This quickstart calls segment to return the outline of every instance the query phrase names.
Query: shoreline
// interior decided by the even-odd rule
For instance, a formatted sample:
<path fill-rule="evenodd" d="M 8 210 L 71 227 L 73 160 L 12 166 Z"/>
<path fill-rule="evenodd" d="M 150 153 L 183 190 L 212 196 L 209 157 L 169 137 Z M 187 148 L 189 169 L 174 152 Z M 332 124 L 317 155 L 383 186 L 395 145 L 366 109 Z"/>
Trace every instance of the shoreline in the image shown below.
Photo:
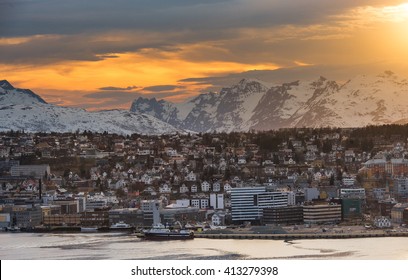
<path fill-rule="evenodd" d="M 207 233 L 195 234 L 195 238 L 221 239 L 261 239 L 282 240 L 286 240 L 311 239 L 339 239 L 362 238 L 389 237 L 408 237 L 408 232 L 392 232 L 388 233 L 344 233 L 340 234 L 336 233 L 335 234 L 315 233 L 310 234 L 306 233 L 290 234 L 253 234 L 249 233 L 243 234 L 225 234 L 219 233 L 215 234 Z"/>
<path fill-rule="evenodd" d="M 343 225 L 309 226 L 301 225 L 299 226 L 253 226 L 253 227 L 229 230 L 213 230 L 195 233 L 195 238 L 224 239 L 263 239 L 284 240 L 307 239 L 335 239 L 358 238 L 392 237 L 408 237 L 408 228 L 396 226 L 392 228 L 370 228 L 368 229 L 361 225 Z"/>

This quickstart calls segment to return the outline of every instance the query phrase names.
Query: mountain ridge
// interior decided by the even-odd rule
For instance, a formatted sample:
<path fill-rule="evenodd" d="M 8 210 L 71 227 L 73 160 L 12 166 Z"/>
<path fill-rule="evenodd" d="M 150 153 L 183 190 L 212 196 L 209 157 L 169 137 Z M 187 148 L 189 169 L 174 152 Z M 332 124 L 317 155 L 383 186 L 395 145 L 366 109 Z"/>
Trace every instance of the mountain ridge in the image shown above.
<path fill-rule="evenodd" d="M 327 126 L 348 127 L 388 124 L 400 122 L 408 118 L 408 109 L 404 109 L 408 103 L 408 80 L 399 77 L 390 70 L 375 76 L 360 75 L 344 82 L 330 80 L 322 76 L 316 79 L 307 81 L 298 80 L 280 84 L 270 84 L 254 79 L 242 79 L 237 84 L 221 89 L 219 93 L 204 93 L 185 103 L 177 104 L 164 101 L 167 107 L 172 109 L 172 124 L 179 128 L 199 132 L 207 132 L 218 131 L 223 132 L 257 130 L 266 130 L 293 127 L 323 127 Z M 190 105 L 191 109 L 185 118 L 178 117 L 178 107 Z M 133 104 L 131 111 L 138 111 L 139 107 L 143 107 L 143 100 L 139 100 L 138 104 Z M 141 110 L 146 114 L 154 114 L 158 111 L 150 111 L 145 107 Z M 159 114 L 155 114 L 158 118 L 163 120 Z M 160 99 L 156 105 L 160 107 Z"/>
<path fill-rule="evenodd" d="M 218 92 L 203 93 L 183 103 L 174 103 L 161 99 L 140 97 L 133 101 L 130 110 L 121 110 L 115 109 L 96 112 L 88 112 L 84 109 L 58 106 L 46 103 L 41 97 L 30 90 L 16 89 L 6 80 L 0 80 L 0 117 L 3 121 L 0 125 L 0 130 L 52 131 L 61 132 L 81 130 L 100 131 L 123 134 L 139 133 L 144 134 L 157 134 L 181 132 L 224 132 L 256 130 L 257 131 L 296 127 L 358 127 L 373 125 L 404 123 L 408 122 L 408 79 L 400 77 L 389 70 L 374 76 L 362 75 L 341 82 L 328 79 L 323 76 L 310 80 L 296 80 L 279 84 L 266 83 L 255 79 L 243 79 L 229 87 L 224 87 Z"/>
<path fill-rule="evenodd" d="M 143 134 L 156 134 L 181 132 L 182 131 L 172 126 L 149 115 L 142 114 L 128 111 L 115 109 L 106 111 L 90 112 L 80 108 L 64 107 L 46 103 L 42 98 L 30 90 L 19 89 L 15 88 L 5 79 L 0 82 L 0 119 L 2 120 L 0 124 L 0 131 L 19 130 L 23 130 L 29 132 L 66 132 L 85 131 L 102 132 L 106 131 L 110 133 L 125 134 L 129 135 L 134 133 Z"/>

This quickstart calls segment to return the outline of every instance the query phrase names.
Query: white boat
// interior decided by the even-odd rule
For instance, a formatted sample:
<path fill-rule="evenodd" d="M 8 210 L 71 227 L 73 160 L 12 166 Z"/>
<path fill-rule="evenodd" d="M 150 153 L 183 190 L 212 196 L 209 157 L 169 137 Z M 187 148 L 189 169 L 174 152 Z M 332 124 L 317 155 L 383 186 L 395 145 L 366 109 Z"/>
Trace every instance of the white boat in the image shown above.
<path fill-rule="evenodd" d="M 220 230 L 228 228 L 225 226 L 220 226 L 210 225 L 210 229 L 213 230 Z"/>
<path fill-rule="evenodd" d="M 10 227 L 6 227 L 5 230 L 7 232 L 19 232 L 22 230 L 18 227 L 14 226 L 8 226 Z"/>
<path fill-rule="evenodd" d="M 111 225 L 109 229 L 112 230 L 130 230 L 134 228 L 130 225 L 122 221 L 120 221 L 116 223 Z"/>

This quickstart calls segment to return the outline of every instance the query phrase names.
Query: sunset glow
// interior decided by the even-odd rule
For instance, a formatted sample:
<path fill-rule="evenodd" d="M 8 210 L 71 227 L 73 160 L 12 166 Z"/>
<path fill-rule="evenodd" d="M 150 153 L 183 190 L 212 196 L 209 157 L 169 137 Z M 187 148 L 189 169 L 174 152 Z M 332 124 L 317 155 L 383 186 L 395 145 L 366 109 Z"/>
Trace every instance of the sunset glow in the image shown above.
<path fill-rule="evenodd" d="M 121 1 L 122 6 L 115 6 L 108 1 L 88 1 L 93 13 L 83 10 L 78 0 L 68 3 L 61 18 L 48 16 L 61 11 L 59 6 L 42 0 L 14 5 L 0 4 L 0 26 L 0 79 L 7 79 L 17 87 L 30 88 L 42 96 L 49 102 L 67 106 L 83 107 L 92 110 L 112 108 L 129 108 L 131 101 L 139 96 L 162 98 L 178 102 L 207 91 L 216 89 L 229 84 L 215 83 L 213 77 L 226 77 L 233 74 L 255 70 L 259 71 L 299 67 L 306 73 L 310 67 L 351 67 L 347 74 L 360 74 L 362 68 L 368 71 L 380 71 L 390 68 L 402 75 L 407 75 L 408 47 L 408 3 L 403 1 L 335 1 L 329 5 L 323 0 L 290 1 L 286 4 L 275 1 L 258 0 L 249 2 L 234 0 L 209 2 L 196 0 L 188 3 L 176 0 L 173 4 L 139 1 L 139 6 L 131 1 Z M 163 90 L 148 91 L 144 88 L 166 85 Z M 287 80 L 297 80 L 303 77 L 287 77 Z"/>

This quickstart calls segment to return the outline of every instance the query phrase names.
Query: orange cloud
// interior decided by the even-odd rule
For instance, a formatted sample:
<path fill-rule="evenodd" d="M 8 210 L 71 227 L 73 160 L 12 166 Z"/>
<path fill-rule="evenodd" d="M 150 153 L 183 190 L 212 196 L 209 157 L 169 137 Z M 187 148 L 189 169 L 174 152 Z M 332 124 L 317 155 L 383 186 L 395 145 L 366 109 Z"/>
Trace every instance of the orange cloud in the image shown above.
<path fill-rule="evenodd" d="M 233 30 L 223 30 L 230 37 L 192 38 L 194 32 L 184 31 L 174 32 L 170 35 L 158 32 L 131 32 L 121 31 L 89 36 L 87 43 L 92 43 L 93 49 L 81 61 L 79 57 L 63 60 L 53 60 L 46 64 L 25 62 L 0 64 L 0 75 L 2 79 L 7 79 L 17 87 L 30 88 L 44 94 L 45 99 L 65 106 L 80 106 L 87 103 L 87 108 L 106 109 L 106 97 L 89 99 L 89 94 L 107 87 L 123 89 L 137 85 L 127 91 L 140 94 L 149 94 L 140 89 L 161 85 L 175 85 L 164 98 L 174 101 L 181 101 L 197 94 L 211 85 L 178 82 L 181 80 L 193 77 L 217 76 L 251 70 L 277 69 L 278 67 L 367 63 L 380 60 L 404 61 L 408 59 L 406 52 L 408 45 L 407 27 L 408 15 L 408 3 L 394 6 L 366 6 L 353 9 L 341 15 L 329 16 L 320 22 L 297 24 L 266 25 L 237 28 Z M 53 43 L 64 41 L 63 35 L 36 35 L 25 37 L 0 38 L 0 46 L 13 46 L 35 41 L 39 50 L 44 42 Z M 87 34 L 81 34 L 72 45 L 76 45 Z M 122 103 L 117 107 L 128 108 L 129 103 Z M 110 48 L 99 48 L 99 46 L 108 43 Z M 131 45 L 136 39 L 140 44 L 136 46 Z M 167 46 L 164 42 L 168 39 L 172 42 Z"/>

